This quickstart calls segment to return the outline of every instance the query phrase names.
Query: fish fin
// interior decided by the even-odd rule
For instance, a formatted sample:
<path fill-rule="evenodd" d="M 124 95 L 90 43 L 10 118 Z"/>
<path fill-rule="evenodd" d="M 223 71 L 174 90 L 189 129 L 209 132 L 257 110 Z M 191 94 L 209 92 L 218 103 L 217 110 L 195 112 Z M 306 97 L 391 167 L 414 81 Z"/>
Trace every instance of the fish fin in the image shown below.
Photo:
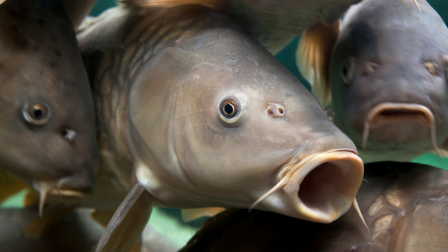
<path fill-rule="evenodd" d="M 120 0 L 119 2 L 125 5 L 137 6 L 142 7 L 173 7 L 181 5 L 196 4 L 203 5 L 212 9 L 222 11 L 226 10 L 231 0 Z"/>
<path fill-rule="evenodd" d="M 337 38 L 340 31 L 340 19 L 337 22 L 330 26 L 320 23 L 313 26 L 304 31 L 300 40 L 296 54 L 296 62 L 299 70 L 303 76 L 311 85 L 312 92 L 324 108 L 331 102 L 331 95 L 329 79 L 329 62 L 333 46 Z"/>
<path fill-rule="evenodd" d="M 114 212 L 110 211 L 104 211 L 94 210 L 91 215 L 94 220 L 104 227 L 106 227 L 113 216 Z"/>
<path fill-rule="evenodd" d="M 441 157 L 443 157 L 448 158 L 448 139 L 439 149 L 439 150 Z"/>
<path fill-rule="evenodd" d="M 0 171 L 0 204 L 13 195 L 29 187 L 26 183 L 18 179 L 9 173 L 4 171 Z"/>
<path fill-rule="evenodd" d="M 24 207 L 27 207 L 39 205 L 39 194 L 34 190 L 30 188 L 26 190 L 28 191 L 27 194 L 25 195 L 24 202 Z"/>
<path fill-rule="evenodd" d="M 212 217 L 226 210 L 224 209 L 226 208 L 218 207 L 207 207 L 209 208 L 204 208 L 186 209 L 182 209 L 182 218 L 184 222 L 188 222 L 193 221 L 202 217 Z"/>
<path fill-rule="evenodd" d="M 24 232 L 24 235 L 29 238 L 34 239 L 38 239 L 48 226 L 60 220 L 67 214 L 73 210 L 73 208 L 71 207 L 63 207 L 65 208 L 61 208 L 53 210 L 40 217 L 35 218 L 26 228 Z"/>
<path fill-rule="evenodd" d="M 152 209 L 150 194 L 141 184 L 136 184 L 131 190 L 115 212 L 107 226 L 105 231 L 100 240 L 96 249 L 96 252 L 105 252 L 107 251 L 122 252 L 131 250 L 141 238 L 142 233 L 149 219 Z"/>

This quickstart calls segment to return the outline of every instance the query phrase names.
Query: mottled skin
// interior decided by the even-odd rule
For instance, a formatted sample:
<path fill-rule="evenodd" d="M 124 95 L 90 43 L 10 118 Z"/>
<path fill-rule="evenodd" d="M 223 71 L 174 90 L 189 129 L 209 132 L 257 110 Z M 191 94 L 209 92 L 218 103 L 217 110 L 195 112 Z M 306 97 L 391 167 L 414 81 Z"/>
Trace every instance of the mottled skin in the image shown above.
<path fill-rule="evenodd" d="M 9 0 L 0 5 L 0 108 L 0 118 L 0 169 L 9 173 L 40 190 L 55 189 L 58 185 L 61 190 L 87 192 L 93 188 L 98 164 L 98 154 L 95 130 L 95 120 L 93 103 L 88 81 L 71 23 L 60 1 Z M 2 194 L 9 193 L 8 188 L 2 188 Z M 32 118 L 35 114 L 40 118 L 28 119 L 25 115 Z"/>
<path fill-rule="evenodd" d="M 100 148 L 101 158 L 98 185 L 95 189 L 94 197 L 86 198 L 93 207 L 101 207 L 123 198 L 132 184 L 133 169 L 139 183 L 144 186 L 153 204 L 183 208 L 218 206 L 247 208 L 284 178 L 285 184 L 281 184 L 277 191 L 259 203 L 256 207 L 300 218 L 329 223 L 349 208 L 361 179 L 362 164 L 355 154 L 352 142 L 335 127 L 306 88 L 268 52 L 224 15 L 199 5 L 186 5 L 169 8 L 120 7 L 107 11 L 78 35 L 93 87 L 100 131 Z M 298 185 L 302 182 L 302 171 L 293 175 L 295 164 L 315 157 L 322 163 L 311 163 L 308 168 L 319 167 L 312 177 L 327 181 L 321 188 L 313 179 L 302 196 L 312 209 L 306 213 L 299 209 Z M 234 123 L 222 117 L 220 106 L 227 98 L 232 99 L 241 111 Z M 270 114 L 269 109 L 283 107 L 283 111 Z M 136 215 L 132 221 L 144 221 L 146 217 Z M 125 201 L 122 206 L 127 210 L 132 210 Z M 134 190 L 138 195 L 142 195 L 142 190 Z M 145 209 L 133 213 L 145 213 Z M 294 165 L 286 167 L 288 162 Z"/>
<path fill-rule="evenodd" d="M 448 71 L 448 62 L 445 58 L 448 53 L 448 29 L 436 11 L 425 1 L 418 1 L 423 13 L 420 13 L 412 1 L 386 0 L 378 1 L 366 0 L 350 9 L 343 22 L 341 32 L 332 53 L 330 65 L 330 82 L 332 93 L 332 107 L 335 113 L 335 124 L 354 141 L 357 146 L 361 148 L 367 115 L 372 108 L 382 103 L 413 104 L 422 105 L 429 109 L 434 116 L 436 133 L 436 145 L 443 150 L 447 148 L 448 128 L 448 91 L 447 87 Z M 431 140 L 429 122 L 424 116 L 405 114 L 393 116 L 379 116 L 371 121 L 369 135 L 365 151 L 359 151 L 364 162 L 387 160 L 398 161 L 409 161 L 420 155 L 434 150 Z M 344 82 L 343 77 L 344 65 L 353 68 L 353 76 Z M 351 58 L 353 63 L 347 63 Z"/>
<path fill-rule="evenodd" d="M 356 212 L 352 209 L 335 222 L 326 225 L 299 220 L 272 213 L 256 210 L 250 213 L 245 210 L 228 210 L 208 220 L 200 230 L 180 252 L 198 252 L 207 251 L 222 252 L 226 251 L 265 252 L 283 251 L 318 252 L 396 252 L 400 251 L 415 252 L 440 252 L 448 250 L 448 242 L 446 238 L 448 234 L 448 171 L 429 166 L 409 163 L 380 162 L 365 165 L 365 178 L 357 196 L 358 203 L 369 228 L 370 233 L 363 224 Z"/>

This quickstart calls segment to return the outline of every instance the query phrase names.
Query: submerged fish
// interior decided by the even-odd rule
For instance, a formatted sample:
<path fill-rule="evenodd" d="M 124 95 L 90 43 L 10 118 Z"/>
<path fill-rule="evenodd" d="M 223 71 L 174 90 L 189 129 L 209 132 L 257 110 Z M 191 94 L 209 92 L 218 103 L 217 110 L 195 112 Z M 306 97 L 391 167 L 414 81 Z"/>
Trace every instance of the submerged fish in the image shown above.
<path fill-rule="evenodd" d="M 329 72 L 318 68 L 309 67 L 312 61 L 305 57 L 299 64 L 304 72 L 319 90 L 315 92 L 325 106 L 331 88 L 332 102 L 331 106 L 335 113 L 335 124 L 354 141 L 357 146 L 364 149 L 360 154 L 364 162 L 387 160 L 408 161 L 431 150 L 439 154 L 448 148 L 448 91 L 447 87 L 448 71 L 448 29 L 436 11 L 425 1 L 418 1 L 421 11 L 417 10 L 412 0 L 366 0 L 350 9 L 344 19 L 340 33 L 330 58 L 322 59 L 324 65 L 329 62 Z M 315 52 L 306 52 L 307 45 L 298 49 L 304 53 L 319 55 L 319 51 Z"/>
<path fill-rule="evenodd" d="M 33 186 L 41 195 L 41 209 L 47 194 L 74 196 L 80 196 L 91 190 L 95 183 L 95 175 L 98 168 L 98 154 L 96 138 L 95 118 L 91 92 L 78 47 L 72 25 L 63 8 L 62 2 L 55 0 L 6 0 L 0 7 L 0 105 L 2 109 L 0 113 L 0 150 L 1 176 L 4 181 L 0 184 L 1 200 L 27 186 L 18 180 L 20 179 Z"/>
<path fill-rule="evenodd" d="M 134 169 L 137 182 L 113 217 L 97 251 L 125 251 L 133 245 L 149 217 L 152 205 L 186 208 L 219 206 L 224 207 L 255 208 L 272 211 L 297 218 L 326 223 L 334 221 L 350 208 L 362 179 L 363 165 L 352 142 L 334 126 L 311 93 L 267 51 L 227 17 L 220 13 L 200 5 L 181 5 L 170 8 L 158 7 L 139 8 L 125 6 L 107 10 L 77 36 L 85 57 L 94 88 L 99 121 L 102 127 L 100 135 L 101 164 L 99 173 L 130 174 Z M 118 184 L 114 179 L 99 181 L 97 186 Z"/>
<path fill-rule="evenodd" d="M 356 198 L 370 230 L 366 229 L 353 208 L 335 222 L 326 225 L 299 220 L 276 214 L 262 211 L 256 211 L 249 213 L 243 210 L 228 210 L 208 220 L 198 232 L 180 252 L 222 251 L 269 252 L 279 251 L 324 252 L 341 252 L 345 251 L 362 252 L 396 252 L 400 251 L 417 252 L 437 252 L 448 251 L 448 214 L 446 210 L 448 206 L 448 171 L 433 167 L 418 164 L 408 163 L 380 162 L 365 165 L 365 178 Z"/>
<path fill-rule="evenodd" d="M 201 4 L 217 10 L 224 11 L 247 32 L 273 54 L 277 53 L 294 39 L 294 37 L 298 36 L 306 29 L 316 24 L 321 23 L 329 25 L 321 30 L 330 44 L 335 38 L 334 31 L 334 26 L 348 8 L 353 4 L 360 2 L 362 0 L 253 0 L 148 0 L 125 0 L 124 3 L 146 7 L 155 6 L 171 6 L 191 4 Z"/>
<path fill-rule="evenodd" d="M 2 247 L 1 252 L 58 252 L 62 251 L 67 252 L 94 252 L 97 244 L 104 230 L 103 226 L 92 218 L 93 209 L 52 209 L 48 214 L 43 217 L 39 217 L 35 207 L 29 207 L 27 208 L 6 208 L 0 209 L 0 243 Z M 180 249 L 167 238 L 156 231 L 151 226 L 147 225 L 144 230 L 141 243 L 135 252 L 174 252 Z M 39 236 L 30 237 L 24 236 L 24 231 L 30 230 Z"/>

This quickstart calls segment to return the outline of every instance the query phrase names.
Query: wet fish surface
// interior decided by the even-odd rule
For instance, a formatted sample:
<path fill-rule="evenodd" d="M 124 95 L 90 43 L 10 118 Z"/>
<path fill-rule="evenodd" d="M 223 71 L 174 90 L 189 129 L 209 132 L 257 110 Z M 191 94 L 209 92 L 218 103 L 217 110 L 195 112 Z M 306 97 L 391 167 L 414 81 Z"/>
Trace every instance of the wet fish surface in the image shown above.
<path fill-rule="evenodd" d="M 127 185 L 119 194 L 131 190 L 111 219 L 97 251 L 128 251 L 139 237 L 151 211 L 151 205 L 187 208 L 220 206 L 263 209 L 299 218 L 325 223 L 332 222 L 349 209 L 352 204 L 362 177 L 362 164 L 351 141 L 335 127 L 310 92 L 267 51 L 226 16 L 214 10 L 198 5 L 183 5 L 171 7 L 138 7 L 126 5 L 108 10 L 79 33 L 78 37 L 93 86 L 97 114 L 101 129 L 99 138 L 101 158 L 99 176 L 108 178 L 98 182 L 97 188 L 114 188 L 111 184 Z M 92 197 L 92 204 L 119 198 L 117 193 L 110 191 L 110 196 Z"/>
<path fill-rule="evenodd" d="M 424 0 L 417 1 L 421 12 L 415 6 L 413 1 L 382 1 L 367 0 L 350 8 L 341 25 L 341 31 L 335 44 L 330 58 L 323 61 L 329 63 L 328 82 L 325 71 L 316 67 L 307 68 L 306 62 L 301 62 L 302 72 L 311 77 L 311 72 L 319 76 L 311 78 L 317 86 L 316 94 L 325 107 L 330 100 L 326 97 L 331 93 L 331 107 L 335 114 L 335 124 L 354 141 L 358 148 L 363 149 L 360 154 L 364 162 L 385 161 L 409 161 L 420 155 L 433 151 L 439 155 L 446 155 L 448 135 L 448 93 L 447 85 L 448 70 L 448 29 L 438 13 Z"/>
<path fill-rule="evenodd" d="M 41 194 L 41 210 L 46 195 L 77 197 L 91 191 L 95 183 L 98 166 L 98 147 L 96 139 L 95 117 L 91 91 L 78 46 L 71 21 L 65 12 L 62 2 L 54 0 L 37 1 L 33 0 L 8 0 L 0 5 L 0 99 L 1 113 L 0 130 L 1 196 L 2 200 L 28 186 L 19 180 L 26 182 Z"/>
<path fill-rule="evenodd" d="M 410 163 L 380 162 L 365 164 L 365 178 L 358 193 L 357 198 L 361 210 L 371 232 L 369 232 L 359 218 L 353 208 L 339 219 L 330 224 L 313 223 L 291 218 L 273 213 L 255 210 L 249 214 L 246 210 L 228 210 L 208 220 L 198 232 L 180 252 L 190 252 L 213 251 L 220 252 L 229 251 L 266 252 L 273 251 L 334 252 L 354 251 L 359 252 L 393 252 L 397 251 L 422 252 L 440 252 L 448 250 L 448 242 L 446 238 L 448 234 L 447 217 L 448 197 L 447 192 L 448 171 L 429 166 Z"/>

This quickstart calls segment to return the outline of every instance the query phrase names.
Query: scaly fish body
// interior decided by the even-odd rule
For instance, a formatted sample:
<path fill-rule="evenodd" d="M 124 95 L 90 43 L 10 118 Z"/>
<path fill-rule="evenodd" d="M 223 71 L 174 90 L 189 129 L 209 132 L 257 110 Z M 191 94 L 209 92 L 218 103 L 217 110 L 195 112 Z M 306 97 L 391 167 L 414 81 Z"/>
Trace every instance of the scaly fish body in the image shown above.
<path fill-rule="evenodd" d="M 43 200 L 47 194 L 79 196 L 89 191 L 93 188 L 98 167 L 98 155 L 95 131 L 95 114 L 88 81 L 71 23 L 60 1 L 9 0 L 0 5 L 0 106 L 3 108 L 0 113 L 0 161 L 2 170 L 31 185 L 41 193 Z M 2 189 L 2 194 L 13 194 L 15 191 L 8 191 L 9 187 Z M 11 181 L 16 179 L 5 175 Z M 1 185 L 8 186 L 7 182 Z M 17 181 L 11 184 L 21 183 Z"/>
<path fill-rule="evenodd" d="M 446 238 L 448 234 L 447 217 L 448 198 L 447 191 L 448 171 L 429 166 L 409 163 L 379 162 L 365 165 L 365 178 L 356 198 L 370 231 L 365 227 L 353 208 L 339 219 L 328 225 L 303 221 L 272 213 L 260 211 L 249 212 L 242 210 L 228 210 L 208 220 L 199 231 L 181 251 L 185 252 L 218 251 L 265 251 L 340 252 L 344 251 L 367 252 L 395 252 L 399 251 L 422 252 L 439 252 L 448 250 L 448 242 Z"/>
<path fill-rule="evenodd" d="M 110 148 L 104 153 L 115 153 L 111 155 L 126 161 L 128 172 L 135 168 L 137 178 L 150 192 L 154 201 L 172 207 L 230 206 L 248 207 L 286 176 L 294 180 L 292 172 L 285 168 L 277 178 L 278 170 L 288 162 L 293 162 L 292 166 L 317 154 L 339 149 L 345 150 L 340 168 L 350 181 L 357 181 L 360 167 L 357 158 L 350 153 L 355 151 L 351 142 L 333 126 L 315 100 L 299 82 L 268 53 L 223 15 L 199 6 L 181 6 L 170 8 L 120 9 L 111 10 L 78 36 L 84 52 L 104 51 L 94 82 L 97 100 L 97 108 L 103 124 L 102 136 L 105 140 L 101 148 Z M 276 211 L 292 216 L 317 220 L 327 215 L 332 219 L 343 212 L 336 209 L 301 217 L 284 193 L 277 192 L 260 203 L 257 207 Z M 228 104 L 237 114 L 233 117 L 225 118 L 223 110 Z M 111 25 L 113 19 L 114 32 L 108 34 L 106 29 Z M 105 37 L 98 37 L 100 31 Z"/>
<path fill-rule="evenodd" d="M 138 233 L 125 231 L 122 227 L 133 227 L 137 231 L 149 217 L 151 204 L 185 208 L 216 206 L 249 208 L 254 207 L 300 218 L 321 222 L 331 222 L 345 212 L 353 202 L 362 174 L 362 162 L 357 156 L 353 143 L 335 127 L 306 88 L 268 52 L 224 15 L 200 5 L 186 5 L 169 8 L 157 7 L 120 7 L 109 10 L 81 32 L 78 36 L 95 91 L 95 97 L 99 120 L 101 124 L 100 147 L 102 157 L 100 173 L 130 174 L 125 184 L 131 185 L 132 169 L 140 185 L 135 185 L 110 222 L 99 249 L 122 251 L 109 242 L 129 248 L 126 239 Z M 98 180 L 98 186 L 109 189 L 114 180 L 104 181 L 103 187 Z M 109 199 L 105 196 L 94 203 Z"/>

